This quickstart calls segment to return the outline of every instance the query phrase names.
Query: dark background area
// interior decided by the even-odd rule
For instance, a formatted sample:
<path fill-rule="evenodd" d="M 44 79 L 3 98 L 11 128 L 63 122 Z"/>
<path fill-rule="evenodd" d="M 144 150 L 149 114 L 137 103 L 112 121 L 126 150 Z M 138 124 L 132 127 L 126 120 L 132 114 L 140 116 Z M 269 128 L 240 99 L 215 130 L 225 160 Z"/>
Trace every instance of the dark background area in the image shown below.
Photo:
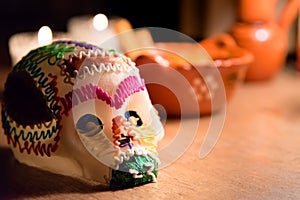
<path fill-rule="evenodd" d="M 120 17 L 128 19 L 133 28 L 148 27 L 159 27 L 171 29 L 185 34 L 196 40 L 200 40 L 215 33 L 225 31 L 236 22 L 235 16 L 237 7 L 236 0 L 175 0 L 162 2 L 162 0 L 141 1 L 107 0 L 14 0 L 1 1 L 0 8 L 0 67 L 10 65 L 11 63 L 8 47 L 8 40 L 12 35 L 20 32 L 33 31 L 37 31 L 41 26 L 48 25 L 54 32 L 66 32 L 68 20 L 72 17 L 80 15 L 94 15 L 100 13 L 106 14 L 109 17 Z M 295 44 L 296 32 L 292 31 L 290 37 L 290 43 L 288 59 L 296 60 Z M 278 2 L 284 5 L 287 0 L 282 0 Z M 296 30 L 296 20 L 292 30 Z"/>
<path fill-rule="evenodd" d="M 169 1 L 173 4 L 164 3 L 160 0 L 142 1 L 107 0 L 84 0 L 82 1 L 76 0 L 9 0 L 7 1 L 2 1 L 0 5 L 0 65 L 6 65 L 11 63 L 8 48 L 8 41 L 10 36 L 18 32 L 33 31 L 37 31 L 41 26 L 46 25 L 50 26 L 53 31 L 67 31 L 67 23 L 70 18 L 78 15 L 103 13 L 110 17 L 118 16 L 128 19 L 134 28 L 143 27 L 162 27 L 177 30 L 179 29 L 179 16 L 180 0 Z"/>

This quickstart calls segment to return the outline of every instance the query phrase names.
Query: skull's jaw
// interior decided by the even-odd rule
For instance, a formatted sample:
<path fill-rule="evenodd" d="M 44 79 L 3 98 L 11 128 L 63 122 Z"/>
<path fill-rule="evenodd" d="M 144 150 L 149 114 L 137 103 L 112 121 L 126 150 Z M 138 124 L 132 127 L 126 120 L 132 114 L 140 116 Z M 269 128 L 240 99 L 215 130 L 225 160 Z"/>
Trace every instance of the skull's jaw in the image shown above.
<path fill-rule="evenodd" d="M 110 187 L 114 189 L 123 188 L 135 187 L 136 186 L 148 183 L 155 182 L 158 174 L 158 159 L 154 156 L 149 155 L 151 154 L 141 155 L 134 154 L 134 155 L 130 157 L 127 161 L 125 161 L 119 165 L 118 170 L 112 170 L 112 176 L 110 182 Z"/>

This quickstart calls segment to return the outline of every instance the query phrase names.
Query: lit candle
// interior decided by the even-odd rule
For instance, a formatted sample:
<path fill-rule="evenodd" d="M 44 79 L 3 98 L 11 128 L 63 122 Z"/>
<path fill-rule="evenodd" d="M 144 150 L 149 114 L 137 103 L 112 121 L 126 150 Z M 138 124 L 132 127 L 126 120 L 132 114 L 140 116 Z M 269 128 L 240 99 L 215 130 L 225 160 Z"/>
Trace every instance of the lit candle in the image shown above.
<path fill-rule="evenodd" d="M 121 51 L 120 44 L 113 26 L 114 26 L 114 19 L 109 19 L 103 14 L 98 14 L 94 16 L 89 15 L 77 16 L 70 19 L 67 26 L 70 37 L 74 40 L 90 43 L 101 47 L 105 49 L 113 49 Z"/>
<path fill-rule="evenodd" d="M 48 26 L 42 26 L 39 30 L 38 32 L 26 32 L 18 33 L 14 35 L 11 36 L 9 40 L 9 50 L 11 58 L 12 66 L 13 66 L 24 56 L 30 51 L 41 46 L 43 46 L 51 43 L 53 41 L 51 40 L 63 39 L 67 38 L 67 34 L 62 32 L 56 32 L 53 34 L 51 30 Z"/>

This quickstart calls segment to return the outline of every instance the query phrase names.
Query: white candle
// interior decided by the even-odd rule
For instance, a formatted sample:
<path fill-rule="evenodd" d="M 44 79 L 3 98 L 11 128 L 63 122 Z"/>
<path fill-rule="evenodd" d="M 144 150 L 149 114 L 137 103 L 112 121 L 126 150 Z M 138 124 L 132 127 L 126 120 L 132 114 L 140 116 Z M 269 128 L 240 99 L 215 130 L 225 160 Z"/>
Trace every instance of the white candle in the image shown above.
<path fill-rule="evenodd" d="M 9 39 L 9 50 L 11 58 L 12 66 L 13 66 L 24 56 L 32 50 L 41 46 L 43 46 L 51 43 L 52 41 L 53 40 L 64 39 L 68 38 L 66 33 L 60 32 L 56 32 L 52 33 L 51 29 L 47 26 L 42 26 L 39 30 L 38 32 L 23 32 L 12 35 Z"/>
<path fill-rule="evenodd" d="M 99 46 L 105 49 L 114 49 L 118 51 L 121 51 L 120 43 L 115 32 L 114 27 L 114 20 L 112 19 L 108 20 L 104 14 L 98 14 L 94 16 L 88 15 L 76 16 L 70 19 L 67 24 L 68 32 L 71 38 L 76 41 L 85 42 Z"/>

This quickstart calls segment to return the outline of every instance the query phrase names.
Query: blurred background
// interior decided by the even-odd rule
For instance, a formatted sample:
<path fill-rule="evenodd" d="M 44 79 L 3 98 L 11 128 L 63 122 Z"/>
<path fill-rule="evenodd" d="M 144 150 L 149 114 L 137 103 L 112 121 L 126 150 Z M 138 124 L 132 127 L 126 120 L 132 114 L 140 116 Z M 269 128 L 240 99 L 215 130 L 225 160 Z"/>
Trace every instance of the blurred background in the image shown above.
<path fill-rule="evenodd" d="M 38 0 L 10 0 L 1 2 L 0 11 L 0 65 L 7 65 L 11 63 L 8 48 L 8 40 L 14 33 L 29 31 L 37 31 L 41 26 L 46 25 L 50 26 L 53 31 L 66 31 L 67 22 L 71 17 L 79 15 L 103 13 L 109 16 L 116 16 L 128 19 L 134 28 L 145 27 L 160 27 L 167 28 L 179 31 L 191 37 L 196 40 L 200 40 L 216 33 L 227 31 L 236 21 L 236 11 L 237 7 L 236 0 L 175 0 L 163 3 L 158 0 L 147 1 L 140 3 L 133 1 L 111 0 L 86 0 L 82 1 L 76 0 L 46 0 L 42 1 Z M 289 51 L 287 59 L 296 59 L 297 19 L 290 28 L 289 37 Z M 288 0 L 279 0 L 277 7 L 278 13 Z"/>

